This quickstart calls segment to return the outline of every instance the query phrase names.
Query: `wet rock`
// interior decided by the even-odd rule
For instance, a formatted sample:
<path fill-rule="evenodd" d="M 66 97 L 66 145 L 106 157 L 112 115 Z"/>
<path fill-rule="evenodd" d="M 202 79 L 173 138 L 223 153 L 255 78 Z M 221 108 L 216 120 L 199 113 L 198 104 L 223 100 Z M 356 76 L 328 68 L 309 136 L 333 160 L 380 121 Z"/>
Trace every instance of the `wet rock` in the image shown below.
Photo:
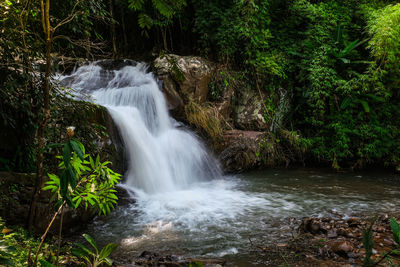
<path fill-rule="evenodd" d="M 360 256 L 360 255 L 353 252 L 348 252 L 350 253 L 347 253 L 348 258 L 354 258 L 352 259 L 356 258 L 359 258 Z"/>
<path fill-rule="evenodd" d="M 190 56 L 180 56 L 172 54 L 166 54 L 154 60 L 153 65 L 157 76 L 162 82 L 162 88 L 167 100 L 168 106 L 172 114 L 178 119 L 184 119 L 184 106 L 190 98 L 199 103 L 206 101 L 209 89 L 209 83 L 211 79 L 214 68 L 214 65 L 200 57 Z"/>
<path fill-rule="evenodd" d="M 268 129 L 268 125 L 264 117 L 265 109 L 264 105 L 264 101 L 266 97 L 262 94 L 261 97 L 257 91 L 250 88 L 246 87 L 235 93 L 237 93 L 236 101 L 234 111 L 234 124 L 238 129 L 247 130 L 262 131 Z"/>
<path fill-rule="evenodd" d="M 348 253 L 353 251 L 354 248 L 353 248 L 352 244 L 348 241 L 337 241 L 332 243 L 331 243 L 328 245 L 330 250 L 335 253 L 341 256 L 347 256 Z"/>
<path fill-rule="evenodd" d="M 350 227 L 358 227 L 356 226 L 360 225 L 360 221 L 356 218 L 349 218 L 347 221 L 347 222 Z"/>
<path fill-rule="evenodd" d="M 327 234 L 328 238 L 336 238 L 338 235 L 336 229 L 332 229 L 330 230 L 329 230 Z"/>
<path fill-rule="evenodd" d="M 6 220 L 9 225 L 25 225 L 28 218 L 30 205 L 33 192 L 33 184 L 35 180 L 35 174 L 17 173 L 0 172 L 0 217 Z M 33 223 L 33 227 L 37 233 L 43 233 L 47 227 L 49 222 L 54 214 L 54 203 L 50 202 L 51 192 L 47 191 L 42 191 L 39 197 L 36 208 Z M 85 209 L 76 209 L 64 208 L 63 230 L 68 233 L 73 230 L 75 230 L 83 226 L 90 221 L 93 217 L 91 210 L 85 211 Z M 56 234 L 59 224 L 59 217 L 57 217 L 51 230 Z M 18 201 L 15 200 L 17 197 Z"/>
<path fill-rule="evenodd" d="M 227 172 L 239 172 L 253 168 L 259 165 L 261 159 L 258 157 L 260 149 L 259 143 L 262 139 L 264 137 L 264 133 L 260 132 L 251 131 L 229 130 L 224 133 L 222 145 L 223 149 L 220 154 L 219 159 L 223 168 Z"/>
<path fill-rule="evenodd" d="M 341 228 L 337 229 L 337 234 L 340 236 L 347 236 L 348 233 L 347 232 L 344 228 Z"/>
<path fill-rule="evenodd" d="M 180 256 L 172 255 L 161 255 L 155 252 L 143 251 L 140 256 L 131 260 L 131 266 L 157 266 L 162 267 L 160 266 L 173 267 L 171 266 L 178 267 L 186 267 L 193 263 L 200 263 L 202 266 L 209 267 L 225 266 L 226 262 L 225 260 L 216 258 L 185 258 Z M 124 265 L 127 266 L 129 265 Z"/>
<path fill-rule="evenodd" d="M 302 223 L 300 227 L 303 231 L 303 232 L 308 233 L 306 232 L 310 233 L 315 234 L 313 235 L 320 233 L 327 233 L 327 231 L 326 227 L 322 226 L 322 222 L 320 219 L 310 218 L 303 218 Z"/>

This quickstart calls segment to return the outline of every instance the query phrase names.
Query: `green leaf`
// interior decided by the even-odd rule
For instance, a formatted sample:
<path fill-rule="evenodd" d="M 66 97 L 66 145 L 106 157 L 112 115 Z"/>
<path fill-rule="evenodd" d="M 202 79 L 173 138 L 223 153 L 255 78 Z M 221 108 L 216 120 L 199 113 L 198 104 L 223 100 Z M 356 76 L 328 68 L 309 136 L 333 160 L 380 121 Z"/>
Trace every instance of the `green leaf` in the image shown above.
<path fill-rule="evenodd" d="M 400 251 L 396 250 L 392 250 L 392 253 L 396 255 L 400 255 Z"/>
<path fill-rule="evenodd" d="M 43 267 L 54 267 L 56 266 L 44 260 L 39 260 L 39 261 Z"/>
<path fill-rule="evenodd" d="M 108 257 L 118 246 L 118 244 L 110 243 L 106 245 L 101 251 L 99 257 L 100 260 L 102 260 Z"/>
<path fill-rule="evenodd" d="M 390 221 L 390 225 L 393 232 L 393 237 L 395 242 L 399 245 L 400 245 L 400 227 L 396 220 L 392 217 L 391 217 Z"/>
<path fill-rule="evenodd" d="M 369 113 L 370 112 L 370 108 L 368 104 L 369 103 L 363 100 L 360 100 L 360 102 L 363 107 L 365 111 L 365 112 Z"/>
<path fill-rule="evenodd" d="M 352 99 L 350 97 L 346 97 L 342 102 L 340 106 L 340 109 L 344 109 L 348 107 L 351 102 Z"/>
<path fill-rule="evenodd" d="M 63 152 L 63 156 L 64 164 L 66 167 L 70 164 L 71 155 L 72 151 L 71 146 L 69 142 L 67 142 L 64 146 Z"/>
<path fill-rule="evenodd" d="M 78 198 L 77 199 L 75 204 L 75 208 L 77 208 L 80 204 L 82 200 L 82 198 L 80 197 Z"/>
<path fill-rule="evenodd" d="M 95 165 L 96 169 L 99 165 L 100 163 L 100 158 L 99 153 L 96 157 L 96 161 Z"/>
<path fill-rule="evenodd" d="M 92 157 L 90 156 L 89 155 L 89 160 L 91 168 L 94 169 L 95 167 L 95 165 Z"/>
<path fill-rule="evenodd" d="M 351 62 L 349 59 L 344 58 L 340 58 L 340 61 L 341 59 L 343 63 L 348 64 Z"/>
<path fill-rule="evenodd" d="M 201 262 L 191 262 L 189 265 L 189 267 L 203 267 L 203 263 Z"/>
<path fill-rule="evenodd" d="M 84 160 L 84 156 L 78 143 L 78 142 L 72 139 L 70 141 L 71 146 L 73 150 L 78 156 L 83 162 Z"/>
<path fill-rule="evenodd" d="M 366 252 L 366 255 L 363 262 L 363 266 L 374 266 L 374 264 L 375 262 L 371 259 L 373 246 L 374 246 L 373 235 L 372 229 L 374 224 L 375 224 L 377 217 L 375 217 L 371 222 L 371 223 L 368 229 L 367 230 L 365 229 L 362 230 L 362 236 L 363 246 Z"/>
<path fill-rule="evenodd" d="M 96 251 L 96 253 L 98 253 L 98 249 L 97 245 L 95 241 L 91 236 L 87 234 L 83 234 L 83 236 L 92 246 Z"/>
<path fill-rule="evenodd" d="M 69 207 L 74 208 L 75 206 L 75 205 L 72 200 L 70 195 L 67 194 L 64 198 L 64 199 Z"/>
<path fill-rule="evenodd" d="M 60 192 L 63 197 L 66 195 L 67 195 L 68 187 L 68 175 L 66 170 L 64 169 L 61 176 L 60 183 Z"/>
<path fill-rule="evenodd" d="M 68 179 L 70 184 L 71 184 L 72 189 L 75 189 L 77 184 L 77 180 L 74 168 L 70 165 L 68 167 L 68 175 L 69 173 L 68 178 L 70 179 Z"/>
<path fill-rule="evenodd" d="M 83 257 L 88 255 L 83 249 L 77 248 L 72 248 L 71 251 L 72 254 L 78 257 Z"/>
<path fill-rule="evenodd" d="M 11 253 L 16 251 L 15 247 L 11 246 L 8 245 L 5 241 L 6 240 L 0 240 L 0 252 Z"/>
<path fill-rule="evenodd" d="M 105 258 L 103 259 L 106 263 L 107 264 L 110 266 L 112 265 L 113 261 L 109 258 Z"/>
<path fill-rule="evenodd" d="M 58 189 L 58 187 L 53 185 L 48 185 L 44 187 L 40 190 L 46 191 L 49 190 L 53 191 Z"/>
<path fill-rule="evenodd" d="M 95 254 L 85 246 L 84 245 L 80 243 L 76 243 L 75 245 L 77 246 L 82 250 L 88 255 L 96 256 L 95 255 Z"/>

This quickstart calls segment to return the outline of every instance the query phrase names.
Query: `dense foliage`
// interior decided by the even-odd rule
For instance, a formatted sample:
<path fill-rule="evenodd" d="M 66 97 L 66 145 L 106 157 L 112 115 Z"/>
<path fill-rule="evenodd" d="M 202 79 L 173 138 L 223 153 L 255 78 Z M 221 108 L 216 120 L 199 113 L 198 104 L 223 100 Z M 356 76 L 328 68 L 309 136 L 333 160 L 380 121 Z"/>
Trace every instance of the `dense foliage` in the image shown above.
<path fill-rule="evenodd" d="M 308 145 L 309 159 L 331 164 L 335 167 L 361 167 L 371 164 L 397 165 L 399 161 L 400 138 L 399 105 L 400 57 L 400 5 L 395 1 L 385 0 L 363 1 L 347 0 L 222 0 L 185 0 L 130 0 L 84 1 L 55 1 L 50 10 L 52 24 L 61 26 L 54 29 L 53 52 L 59 55 L 91 58 L 119 56 L 147 59 L 158 54 L 161 50 L 182 54 L 199 54 L 220 63 L 240 78 L 241 82 L 270 97 L 265 100 L 265 117 L 271 124 L 278 108 L 279 96 L 282 89 L 291 97 L 291 112 L 281 127 L 299 134 Z M 1 55 L 0 80 L 2 99 L 9 99 L 0 105 L 1 123 L 9 135 L 17 137 L 7 146 L 1 146 L 0 168 L 34 170 L 35 150 L 35 132 L 41 119 L 41 91 L 40 73 L 31 71 L 32 66 L 36 66 L 44 56 L 44 40 L 40 37 L 40 6 L 37 2 L 8 0 L 1 3 L 0 38 Z"/>

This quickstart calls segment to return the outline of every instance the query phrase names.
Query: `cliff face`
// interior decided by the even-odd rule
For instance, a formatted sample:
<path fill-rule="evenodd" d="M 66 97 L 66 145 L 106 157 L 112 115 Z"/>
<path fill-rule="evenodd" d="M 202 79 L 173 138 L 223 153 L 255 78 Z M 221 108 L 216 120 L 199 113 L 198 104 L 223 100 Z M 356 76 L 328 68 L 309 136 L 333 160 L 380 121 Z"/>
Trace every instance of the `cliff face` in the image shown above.
<path fill-rule="evenodd" d="M 283 89 L 279 90 L 280 94 L 273 100 L 277 102 L 279 110 L 273 114 L 268 114 L 265 103 L 269 100 L 269 96 L 252 88 L 236 79 L 224 68 L 199 57 L 183 56 L 169 54 L 158 57 L 153 63 L 153 70 L 162 83 L 162 89 L 166 97 L 171 115 L 176 119 L 187 123 L 206 141 L 220 161 L 226 172 L 239 172 L 262 166 L 285 166 L 294 161 L 301 161 L 302 153 L 298 148 L 292 147 L 290 140 L 286 140 L 289 134 L 281 128 L 289 111 L 289 98 Z"/>

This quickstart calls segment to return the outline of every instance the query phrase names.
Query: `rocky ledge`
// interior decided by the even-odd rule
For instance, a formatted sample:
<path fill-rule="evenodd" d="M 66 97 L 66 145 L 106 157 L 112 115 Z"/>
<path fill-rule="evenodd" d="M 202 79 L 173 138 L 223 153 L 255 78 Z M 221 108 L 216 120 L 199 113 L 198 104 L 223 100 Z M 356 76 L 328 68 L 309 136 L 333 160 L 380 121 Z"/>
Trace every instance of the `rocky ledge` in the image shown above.
<path fill-rule="evenodd" d="M 363 230 L 368 229 L 371 224 L 371 220 L 367 220 L 356 218 L 341 219 L 325 218 L 303 218 L 297 231 L 292 240 L 286 243 L 271 245 L 259 248 L 259 256 L 269 263 L 270 266 L 284 262 L 293 266 L 361 266 L 366 256 L 366 251 L 363 245 Z M 387 215 L 381 215 L 375 222 L 372 227 L 372 231 L 373 245 L 371 259 L 379 264 L 370 266 L 399 266 L 400 262 L 400 257 L 395 253 L 390 253 L 390 260 L 386 259 L 382 259 L 382 256 L 398 247 L 393 238 L 393 234 L 390 225 L 390 217 Z M 390 265 L 391 260 L 394 265 Z"/>
<path fill-rule="evenodd" d="M 294 157 L 289 159 L 285 156 L 294 150 L 289 146 L 284 147 L 276 142 L 282 124 L 289 111 L 287 107 L 290 100 L 285 90 L 281 88 L 278 95 L 273 99 L 264 92 L 256 90 L 245 84 L 243 80 L 236 78 L 234 71 L 228 70 L 203 58 L 194 56 L 182 56 L 171 54 L 165 54 L 155 59 L 152 65 L 154 72 L 161 82 L 163 91 L 171 115 L 177 120 L 186 123 L 203 138 L 219 159 L 225 172 L 241 172 L 261 166 L 275 167 L 280 166 L 287 166 L 289 161 L 299 160 Z M 266 101 L 278 101 L 276 104 L 278 108 L 276 114 L 267 114 L 265 105 Z M 267 123 L 266 116 L 270 116 Z"/>
<path fill-rule="evenodd" d="M 210 267 L 221 267 L 226 265 L 226 261 L 222 259 L 213 259 L 191 258 L 187 258 L 180 256 L 171 255 L 163 256 L 155 252 L 143 251 L 139 257 L 133 259 L 127 264 L 116 264 L 120 267 L 141 266 L 152 266 L 175 267 L 199 266 Z"/>

